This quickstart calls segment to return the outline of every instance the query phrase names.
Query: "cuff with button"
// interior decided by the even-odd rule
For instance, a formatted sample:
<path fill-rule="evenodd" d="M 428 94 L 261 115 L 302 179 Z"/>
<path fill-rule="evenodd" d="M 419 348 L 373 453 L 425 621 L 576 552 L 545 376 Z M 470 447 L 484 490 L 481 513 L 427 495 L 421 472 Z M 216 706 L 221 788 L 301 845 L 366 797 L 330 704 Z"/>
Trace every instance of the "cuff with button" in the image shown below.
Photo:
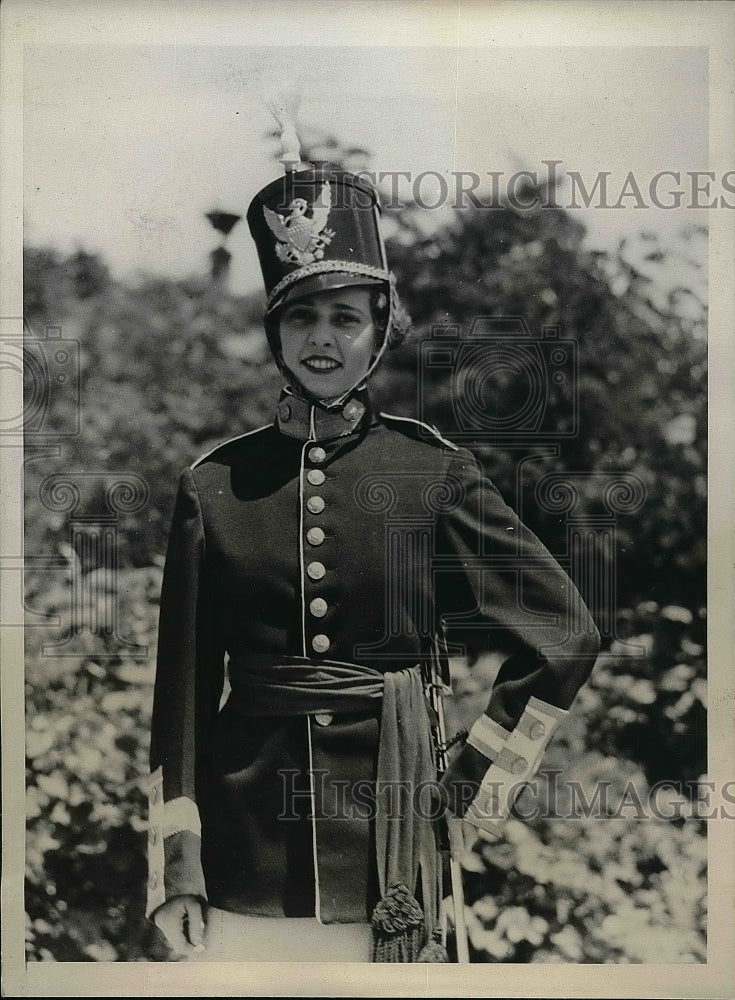
<path fill-rule="evenodd" d="M 174 896 L 192 894 L 206 900 L 206 894 L 200 856 L 201 838 L 201 828 L 198 808 L 192 799 L 182 795 L 164 803 L 163 770 L 159 767 L 151 774 L 149 786 L 148 874 L 146 916 L 150 917 L 157 908 Z"/>
<path fill-rule="evenodd" d="M 148 799 L 149 804 L 148 815 L 149 820 L 148 831 L 148 873 L 146 913 L 148 917 L 156 909 L 166 901 L 163 876 L 164 869 L 163 818 L 163 777 L 162 768 L 158 767 L 150 776 Z"/>
<path fill-rule="evenodd" d="M 510 732 L 483 714 L 472 726 L 462 753 L 473 760 L 483 759 L 491 761 L 466 809 L 462 811 L 463 819 L 494 839 L 501 836 L 504 823 L 510 816 L 515 800 L 525 784 L 532 779 L 557 728 L 568 712 L 531 696 L 515 728 Z M 454 762 L 451 778 L 456 782 L 463 769 L 460 763 Z M 454 802 L 462 802 L 462 794 L 455 796 Z"/>

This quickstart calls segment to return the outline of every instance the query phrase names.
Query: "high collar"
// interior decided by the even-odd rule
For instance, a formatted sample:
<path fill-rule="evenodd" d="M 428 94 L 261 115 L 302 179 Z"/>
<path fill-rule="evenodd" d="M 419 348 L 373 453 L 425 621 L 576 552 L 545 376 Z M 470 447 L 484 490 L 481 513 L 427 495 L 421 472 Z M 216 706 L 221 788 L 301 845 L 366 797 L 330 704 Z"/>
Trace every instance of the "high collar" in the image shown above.
<path fill-rule="evenodd" d="M 281 433 L 301 441 L 323 441 L 354 433 L 372 419 L 372 408 L 367 390 L 363 389 L 357 392 L 342 404 L 329 409 L 295 395 L 289 388 L 284 388 L 281 393 L 276 413 L 276 425 Z"/>

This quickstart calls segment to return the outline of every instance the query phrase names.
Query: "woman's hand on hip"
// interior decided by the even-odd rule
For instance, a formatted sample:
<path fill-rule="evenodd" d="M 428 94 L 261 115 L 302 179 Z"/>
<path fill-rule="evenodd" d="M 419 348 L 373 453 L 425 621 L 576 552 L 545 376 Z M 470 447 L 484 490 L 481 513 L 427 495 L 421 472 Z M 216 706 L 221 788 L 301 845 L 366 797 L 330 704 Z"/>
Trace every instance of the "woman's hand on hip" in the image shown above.
<path fill-rule="evenodd" d="M 187 955 L 190 951 L 203 951 L 204 922 L 201 902 L 198 897 L 191 895 L 182 895 L 170 899 L 156 910 L 153 915 L 153 921 L 163 933 L 172 949 L 180 955 Z"/>

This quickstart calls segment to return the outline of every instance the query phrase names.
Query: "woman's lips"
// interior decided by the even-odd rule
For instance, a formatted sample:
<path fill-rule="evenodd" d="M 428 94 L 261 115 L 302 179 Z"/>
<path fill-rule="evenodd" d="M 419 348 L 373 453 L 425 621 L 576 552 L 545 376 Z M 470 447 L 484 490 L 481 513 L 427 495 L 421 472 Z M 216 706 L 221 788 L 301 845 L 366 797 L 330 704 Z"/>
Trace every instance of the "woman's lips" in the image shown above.
<path fill-rule="evenodd" d="M 334 370 L 342 367 L 340 362 L 330 357 L 322 356 L 311 356 L 302 360 L 300 363 L 312 371 L 325 372 Z"/>

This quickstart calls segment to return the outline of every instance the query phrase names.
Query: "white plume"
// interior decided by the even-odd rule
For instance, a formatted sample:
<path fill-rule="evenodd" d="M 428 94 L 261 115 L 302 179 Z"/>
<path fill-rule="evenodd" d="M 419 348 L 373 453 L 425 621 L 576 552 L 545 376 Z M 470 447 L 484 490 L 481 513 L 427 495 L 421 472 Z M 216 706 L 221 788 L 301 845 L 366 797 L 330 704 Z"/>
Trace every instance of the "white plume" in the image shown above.
<path fill-rule="evenodd" d="M 301 96 L 298 89 L 286 92 L 280 92 L 268 99 L 268 105 L 280 128 L 280 136 L 282 147 L 280 160 L 286 171 L 294 171 L 308 168 L 308 164 L 301 161 L 300 150 L 300 142 L 296 127 L 296 119 Z"/>

